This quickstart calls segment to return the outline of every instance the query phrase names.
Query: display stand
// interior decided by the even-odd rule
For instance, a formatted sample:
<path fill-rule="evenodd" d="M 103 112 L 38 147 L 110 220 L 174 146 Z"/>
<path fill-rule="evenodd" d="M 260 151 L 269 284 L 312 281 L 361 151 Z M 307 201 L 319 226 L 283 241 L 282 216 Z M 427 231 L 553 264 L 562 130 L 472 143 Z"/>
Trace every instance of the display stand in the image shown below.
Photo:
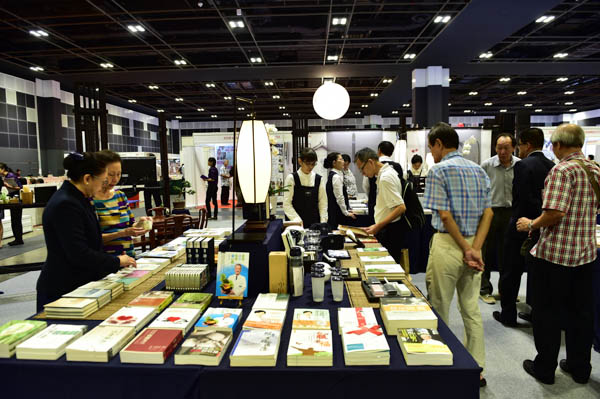
<path fill-rule="evenodd" d="M 244 298 L 245 297 L 235 296 L 217 296 L 217 299 L 219 299 L 219 305 L 223 305 L 223 301 L 225 300 L 238 301 L 238 303 L 237 307 L 242 307 L 242 302 Z"/>

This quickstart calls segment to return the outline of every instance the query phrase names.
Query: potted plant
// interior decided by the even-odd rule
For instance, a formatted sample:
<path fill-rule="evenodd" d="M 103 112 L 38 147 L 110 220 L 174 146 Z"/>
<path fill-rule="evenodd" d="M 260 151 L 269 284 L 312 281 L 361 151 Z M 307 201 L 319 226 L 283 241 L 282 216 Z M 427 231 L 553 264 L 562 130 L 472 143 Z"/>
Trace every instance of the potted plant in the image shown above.
<path fill-rule="evenodd" d="M 277 206 L 277 196 L 285 192 L 289 192 L 289 184 L 288 186 L 284 186 L 278 187 L 272 183 L 271 183 L 268 191 L 269 201 L 271 212 L 273 215 Z"/>
<path fill-rule="evenodd" d="M 170 180 L 170 190 L 171 194 L 176 195 L 178 200 L 173 202 L 173 207 L 176 209 L 181 209 L 185 208 L 185 202 L 184 195 L 188 194 L 192 195 L 196 193 L 195 190 L 191 189 L 191 183 L 183 178 L 178 180 Z"/>

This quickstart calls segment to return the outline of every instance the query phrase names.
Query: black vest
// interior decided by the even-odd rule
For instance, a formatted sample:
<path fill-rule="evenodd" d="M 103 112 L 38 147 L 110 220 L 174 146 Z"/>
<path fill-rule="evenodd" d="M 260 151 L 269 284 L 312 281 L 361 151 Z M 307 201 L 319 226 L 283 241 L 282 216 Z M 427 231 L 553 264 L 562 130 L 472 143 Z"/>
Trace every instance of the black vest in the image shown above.
<path fill-rule="evenodd" d="M 333 190 L 332 178 L 337 173 L 332 170 L 329 173 L 327 182 L 326 186 L 326 190 L 328 199 L 328 222 L 329 226 L 333 229 L 337 229 L 338 224 L 343 224 L 347 217 L 342 213 L 342 211 L 337 203 Z M 349 200 L 346 187 L 347 186 L 343 185 L 343 191 L 344 201 L 347 209 L 349 209 Z"/>
<path fill-rule="evenodd" d="M 300 181 L 298 173 L 294 171 L 293 175 L 294 181 L 294 193 L 292 201 L 292 205 L 294 209 L 302 219 L 304 228 L 307 229 L 313 224 L 320 223 L 320 217 L 318 199 L 319 190 L 321 182 L 321 176 L 316 173 L 314 186 L 303 186 Z"/>

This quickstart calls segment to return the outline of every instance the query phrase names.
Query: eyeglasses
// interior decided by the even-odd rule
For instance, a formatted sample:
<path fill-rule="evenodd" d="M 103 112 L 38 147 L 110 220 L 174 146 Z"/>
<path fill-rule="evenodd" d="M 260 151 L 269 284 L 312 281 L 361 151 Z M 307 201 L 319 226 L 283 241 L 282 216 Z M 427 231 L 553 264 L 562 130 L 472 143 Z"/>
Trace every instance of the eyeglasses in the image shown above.
<path fill-rule="evenodd" d="M 364 173 L 364 169 L 367 164 L 368 164 L 368 159 L 360 168 L 361 173 L 365 174 Z"/>

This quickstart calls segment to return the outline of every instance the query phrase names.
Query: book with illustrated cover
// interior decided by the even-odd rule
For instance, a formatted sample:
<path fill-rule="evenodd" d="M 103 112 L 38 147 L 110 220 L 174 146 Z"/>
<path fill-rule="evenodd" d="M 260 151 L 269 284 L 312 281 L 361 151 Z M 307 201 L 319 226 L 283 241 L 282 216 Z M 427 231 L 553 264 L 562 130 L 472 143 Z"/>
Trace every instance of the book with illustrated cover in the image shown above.
<path fill-rule="evenodd" d="M 388 335 L 396 335 L 398 330 L 404 328 L 422 328 L 437 329 L 437 318 L 429 305 L 424 299 L 415 297 L 390 297 L 381 299 L 380 313 Z"/>
<path fill-rule="evenodd" d="M 128 306 L 136 306 L 153 307 L 157 309 L 157 312 L 159 312 L 166 308 L 173 300 L 173 292 L 169 291 L 148 291 L 140 295 L 130 302 L 129 302 Z"/>
<path fill-rule="evenodd" d="M 84 288 L 80 287 L 68 293 L 63 295 L 62 297 L 67 298 L 85 298 L 94 299 L 98 301 L 98 306 L 102 307 L 111 301 L 111 290 L 107 289 L 88 288 Z"/>
<path fill-rule="evenodd" d="M 152 307 L 134 306 L 126 306 L 121 308 L 106 319 L 100 325 L 129 327 L 133 327 L 137 332 L 144 328 L 156 314 L 156 308 Z"/>
<path fill-rule="evenodd" d="M 180 329 L 184 335 L 192 328 L 200 316 L 201 312 L 199 309 L 191 308 L 177 308 L 169 307 L 162 312 L 150 325 L 149 328 Z"/>
<path fill-rule="evenodd" d="M 333 363 L 333 351 L 332 334 L 331 330 L 292 330 L 287 353 L 287 366 L 309 366 L 313 367 L 326 366 L 332 367 Z"/>
<path fill-rule="evenodd" d="M 224 296 L 243 297 L 247 297 L 248 289 L 249 262 L 250 254 L 246 252 L 220 252 L 219 259 L 217 267 L 216 296 L 220 297 Z"/>
<path fill-rule="evenodd" d="M 342 329 L 345 328 L 364 328 L 362 327 L 370 328 L 379 324 L 377 321 L 373 308 L 367 307 L 357 307 L 353 308 L 338 308 L 338 320 L 339 334 L 342 334 Z"/>
<path fill-rule="evenodd" d="M 259 329 L 257 330 L 242 330 L 239 335 L 230 355 L 230 367 L 274 367 L 276 364 L 280 340 L 280 331 Z"/>
<path fill-rule="evenodd" d="M 393 257 L 388 255 L 386 256 L 380 256 L 368 254 L 362 254 L 364 255 L 359 255 L 360 262 L 365 265 L 378 264 L 384 265 L 385 264 L 392 264 L 390 265 L 396 264 L 396 262 Z"/>
<path fill-rule="evenodd" d="M 116 298 L 124 292 L 124 284 L 114 281 L 102 280 L 97 281 L 93 281 L 86 284 L 78 288 L 95 289 L 105 289 L 111 291 L 111 300 Z"/>
<path fill-rule="evenodd" d="M 63 297 L 53 302 L 44 305 L 44 309 L 48 318 L 65 318 L 82 319 L 87 317 L 99 309 L 97 299 L 81 298 L 67 298 Z"/>
<path fill-rule="evenodd" d="M 453 363 L 453 354 L 436 329 L 408 328 L 410 329 L 399 329 L 397 338 L 407 365 L 409 366 L 430 365 L 444 365 L 451 366 Z"/>
<path fill-rule="evenodd" d="M 345 363 L 347 366 L 360 365 L 389 365 L 390 359 L 390 349 L 385 335 L 379 326 L 379 328 L 371 329 L 365 332 L 362 328 L 357 329 L 353 328 L 342 328 L 342 344 Z"/>
<path fill-rule="evenodd" d="M 66 346 L 84 334 L 88 327 L 84 325 L 52 324 L 46 328 L 20 344 L 16 348 L 16 355 L 17 359 L 50 360 L 56 360 L 62 356 L 65 352 Z"/>
<path fill-rule="evenodd" d="M 202 312 L 207 309 L 210 304 L 212 300 L 213 294 L 207 293 L 183 293 L 170 307 L 193 308 L 197 308 Z"/>
<path fill-rule="evenodd" d="M 330 315 L 328 309 L 317 309 L 295 308 L 294 312 L 292 325 L 292 329 L 322 330 L 331 330 Z"/>
<path fill-rule="evenodd" d="M 140 284 L 148 279 L 152 274 L 152 272 L 147 270 L 139 270 L 130 266 L 129 268 L 124 268 L 115 273 L 110 274 L 101 279 L 111 281 L 122 283 L 124 286 L 124 290 L 127 291 L 132 289 L 136 287 Z"/>
<path fill-rule="evenodd" d="M 195 329 L 197 331 L 209 329 L 211 330 L 228 331 L 233 331 L 237 325 L 242 315 L 242 309 L 236 308 L 215 308 L 209 307 L 196 324 Z"/>
<path fill-rule="evenodd" d="M 289 294 L 267 293 L 260 293 L 253 304 L 253 308 L 269 309 L 280 310 L 287 310 L 289 299 Z"/>
<path fill-rule="evenodd" d="M 182 330 L 147 328 L 141 331 L 120 353 L 120 357 L 121 363 L 165 364 L 164 362 L 175 350 L 178 345 L 183 339 Z"/>
<path fill-rule="evenodd" d="M 365 273 L 366 277 L 374 277 L 382 279 L 385 278 L 392 278 L 396 279 L 405 277 L 405 272 L 401 265 L 397 264 L 364 264 Z"/>
<path fill-rule="evenodd" d="M 388 250 L 384 247 L 366 247 L 364 248 L 356 248 L 357 252 L 360 257 L 365 256 L 388 256 L 389 254 Z"/>
<path fill-rule="evenodd" d="M 38 332 L 46 328 L 47 323 L 43 321 L 25 320 L 12 320 L 0 326 L 0 357 L 7 358 L 11 357 L 15 352 L 16 346 Z"/>
<path fill-rule="evenodd" d="M 163 269 L 171 263 L 169 259 L 153 258 L 141 258 L 136 261 L 136 269 L 141 270 L 149 271 L 153 275 L 157 273 Z"/>
<path fill-rule="evenodd" d="M 218 366 L 232 341 L 233 337 L 232 331 L 199 330 L 191 333 L 181 346 L 175 355 L 174 362 L 177 365 L 184 365 L 189 364 L 193 365 Z"/>
<path fill-rule="evenodd" d="M 243 329 L 258 329 L 281 330 L 285 319 L 286 311 L 280 310 L 264 309 L 252 308 L 243 326 Z"/>
<path fill-rule="evenodd" d="M 135 335 L 135 329 L 131 327 L 103 326 L 99 325 L 66 347 L 66 357 L 67 361 L 107 362 L 121 350 Z"/>

